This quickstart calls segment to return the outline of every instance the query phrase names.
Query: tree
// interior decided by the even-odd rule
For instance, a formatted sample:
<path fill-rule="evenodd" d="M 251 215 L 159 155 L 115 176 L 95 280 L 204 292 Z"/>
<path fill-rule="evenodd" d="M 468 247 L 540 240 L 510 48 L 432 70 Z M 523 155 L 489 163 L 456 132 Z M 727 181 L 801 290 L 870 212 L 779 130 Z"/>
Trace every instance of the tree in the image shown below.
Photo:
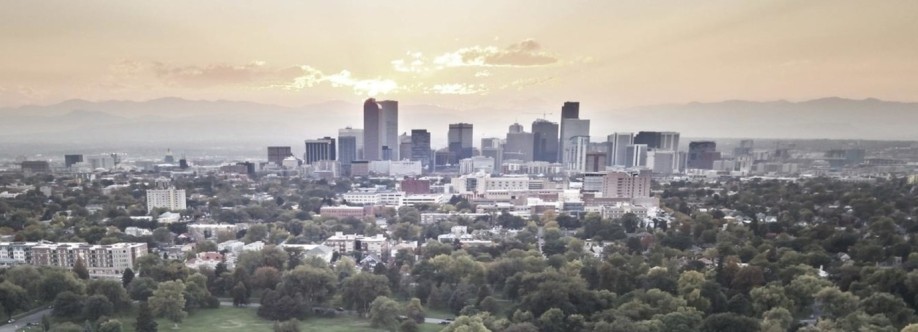
<path fill-rule="evenodd" d="M 94 322 L 103 316 L 110 316 L 114 311 L 112 303 L 104 295 L 92 295 L 85 300 L 83 310 L 83 317 Z"/>
<path fill-rule="evenodd" d="M 787 309 L 783 308 L 774 308 L 764 313 L 762 324 L 762 331 L 767 332 L 779 332 L 788 331 L 794 321 L 793 317 Z"/>
<path fill-rule="evenodd" d="M 784 287 L 774 284 L 770 284 L 766 286 L 755 288 L 750 292 L 750 296 L 755 312 L 760 315 L 773 308 L 784 308 L 794 312 L 794 304 L 792 300 L 787 297 Z"/>
<path fill-rule="evenodd" d="M 123 329 L 122 324 L 120 321 L 116 320 L 107 320 L 99 325 L 98 332 L 121 332 Z"/>
<path fill-rule="evenodd" d="M 391 331 L 395 331 L 398 326 L 399 304 L 395 301 L 385 296 L 379 296 L 370 304 L 369 319 L 370 317 L 371 326 L 379 328 L 384 328 Z"/>
<path fill-rule="evenodd" d="M 277 284 L 280 283 L 282 275 L 279 270 L 273 267 L 267 266 L 263 266 L 257 268 L 251 278 L 251 283 L 253 288 L 260 289 L 274 289 Z"/>
<path fill-rule="evenodd" d="M 300 318 L 304 316 L 308 310 L 300 294 L 285 294 L 277 290 L 268 290 L 261 296 L 261 305 L 258 309 L 258 315 L 263 318 L 273 320 L 287 320 L 295 318 Z"/>
<path fill-rule="evenodd" d="M 416 332 L 420 331 L 418 324 L 418 323 L 411 319 L 405 319 L 399 326 L 398 331 L 401 332 Z"/>
<path fill-rule="evenodd" d="M 240 306 L 248 304 L 249 300 L 249 294 L 248 290 L 242 282 L 237 282 L 231 291 L 234 306 Z"/>
<path fill-rule="evenodd" d="M 78 256 L 73 266 L 72 270 L 77 277 L 84 280 L 88 280 L 90 276 L 87 268 L 81 256 Z"/>
<path fill-rule="evenodd" d="M 121 284 L 113 280 L 108 280 L 101 279 L 90 281 L 87 286 L 87 295 L 100 295 L 105 297 L 112 304 L 116 311 L 119 311 L 129 309 L 131 304 L 131 299 Z"/>
<path fill-rule="evenodd" d="M 561 332 L 567 330 L 566 325 L 564 320 L 565 316 L 561 310 L 557 308 L 551 308 L 543 313 L 539 318 L 537 322 L 539 327 L 541 331 L 556 332 Z"/>
<path fill-rule="evenodd" d="M 299 324 L 300 326 L 300 321 L 294 318 L 284 321 L 275 321 L 273 328 L 274 332 L 300 332 Z"/>
<path fill-rule="evenodd" d="M 85 299 L 83 296 L 69 291 L 64 291 L 56 296 L 53 302 L 54 309 L 53 310 L 53 314 L 58 317 L 75 318 L 82 314 Z"/>
<path fill-rule="evenodd" d="M 824 315 L 830 318 L 835 319 L 841 318 L 847 316 L 857 310 L 860 299 L 855 295 L 849 292 L 843 292 L 837 287 L 825 287 L 815 294 L 815 298 L 822 306 Z"/>
<path fill-rule="evenodd" d="M 164 317 L 170 320 L 174 323 L 174 327 L 177 328 L 179 323 L 188 315 L 185 311 L 185 298 L 184 294 L 185 288 L 185 284 L 179 280 L 169 281 L 160 283 L 158 288 L 154 291 L 152 296 L 148 300 L 151 310 L 155 316 Z"/>
<path fill-rule="evenodd" d="M 342 287 L 342 300 L 346 307 L 357 311 L 362 315 L 366 314 L 369 310 L 370 303 L 378 297 L 390 295 L 389 284 L 388 279 L 384 276 L 367 273 L 360 273 L 344 280 Z"/>
<path fill-rule="evenodd" d="M 141 303 L 138 309 L 138 315 L 135 322 L 135 332 L 157 332 L 157 324 L 153 316 L 152 311 L 149 306 L 147 302 L 141 302 Z"/>
<path fill-rule="evenodd" d="M 122 278 L 122 284 L 124 288 L 127 288 L 128 286 L 135 277 L 135 275 L 132 269 L 131 268 L 127 268 L 123 271 Z"/>
<path fill-rule="evenodd" d="M 913 319 L 913 312 L 901 298 L 891 294 L 882 292 L 872 294 L 861 301 L 861 306 L 866 314 L 871 315 L 879 314 L 888 317 L 890 321 L 898 327 L 903 327 Z"/>
<path fill-rule="evenodd" d="M 477 316 L 460 316 L 455 319 L 451 324 L 440 332 L 489 332 L 491 331 L 485 326 L 481 317 L 476 315 Z"/>
<path fill-rule="evenodd" d="M 757 331 L 760 329 L 760 324 L 758 320 L 751 318 L 730 313 L 719 313 L 708 316 L 702 323 L 700 331 L 705 332 L 734 332 Z"/>
<path fill-rule="evenodd" d="M 0 305 L 7 315 L 9 320 L 12 316 L 12 314 L 18 310 L 23 310 L 28 309 L 29 300 L 26 290 L 8 281 L 0 282 Z"/>
<path fill-rule="evenodd" d="M 45 301 L 53 301 L 59 293 L 68 292 L 68 291 L 77 294 L 82 294 L 84 290 L 84 284 L 75 278 L 73 274 L 63 270 L 54 269 L 54 270 L 45 271 L 42 279 L 40 283 L 42 298 Z"/>
<path fill-rule="evenodd" d="M 128 286 L 128 292 L 131 299 L 138 301 L 147 301 L 148 299 L 158 287 L 158 283 L 154 279 L 147 277 L 138 277 L 133 280 Z"/>
<path fill-rule="evenodd" d="M 329 268 L 319 268 L 308 265 L 301 265 L 290 271 L 284 273 L 281 283 L 276 288 L 284 294 L 295 295 L 299 295 L 305 302 L 306 307 L 310 308 L 315 305 L 321 304 L 328 300 L 334 292 L 337 279 Z"/>
<path fill-rule="evenodd" d="M 412 298 L 405 306 L 405 315 L 410 319 L 414 321 L 419 324 L 424 323 L 425 319 L 425 312 L 420 300 L 421 299 L 416 298 Z"/>

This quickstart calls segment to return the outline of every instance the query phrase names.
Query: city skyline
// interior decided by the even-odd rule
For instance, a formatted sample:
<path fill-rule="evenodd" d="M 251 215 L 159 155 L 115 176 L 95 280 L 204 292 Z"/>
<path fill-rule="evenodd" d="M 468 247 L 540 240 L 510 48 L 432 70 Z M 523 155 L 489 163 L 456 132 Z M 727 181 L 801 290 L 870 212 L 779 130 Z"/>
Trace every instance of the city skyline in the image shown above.
<path fill-rule="evenodd" d="M 257 4 L 134 2 L 109 3 L 90 1 L 79 3 L 13 2 L 0 5 L 0 44 L 16 45 L 0 55 L 0 107 L 51 104 L 69 99 L 104 100 L 146 100 L 171 96 L 199 100 L 241 100 L 290 106 L 373 97 L 439 105 L 475 112 L 478 107 L 517 107 L 552 104 L 554 100 L 576 99 L 602 110 L 644 105 L 731 100 L 805 100 L 832 96 L 911 101 L 918 90 L 916 80 L 918 43 L 908 31 L 918 30 L 918 22 L 910 15 L 918 10 L 914 2 L 865 3 L 853 1 L 833 1 L 748 3 L 718 2 L 672 6 L 581 1 L 568 4 L 560 11 L 554 5 L 511 2 L 496 4 L 482 2 L 442 5 L 411 1 L 367 4 L 327 3 L 320 6 L 295 2 L 282 2 L 270 7 Z M 377 16 L 390 16 L 414 22 L 410 25 L 370 25 Z M 320 27 L 333 27 L 339 39 L 312 33 Z M 519 19 L 510 24 L 502 18 L 511 13 Z M 60 47 L 67 47 L 68 56 L 60 57 Z M 476 25 L 464 24 L 472 17 Z"/>

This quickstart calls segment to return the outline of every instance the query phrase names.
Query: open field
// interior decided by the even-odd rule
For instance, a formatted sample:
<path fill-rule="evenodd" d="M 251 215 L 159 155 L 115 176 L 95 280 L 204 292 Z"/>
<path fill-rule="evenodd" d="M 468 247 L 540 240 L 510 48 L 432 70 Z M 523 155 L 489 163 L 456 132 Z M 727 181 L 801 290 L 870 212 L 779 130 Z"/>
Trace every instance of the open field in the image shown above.
<path fill-rule="evenodd" d="M 257 316 L 255 309 L 246 308 L 223 307 L 218 309 L 206 309 L 197 311 L 190 315 L 181 323 L 177 329 L 173 329 L 173 324 L 166 319 L 157 319 L 158 326 L 160 331 L 184 331 L 189 332 L 236 331 L 259 332 L 273 332 L 273 322 L 265 320 Z M 350 316 L 343 316 L 335 318 L 310 318 L 300 323 L 301 331 L 325 332 L 366 331 L 386 331 L 370 327 L 368 320 Z M 134 332 L 134 311 L 115 318 L 122 322 L 124 332 Z M 432 332 L 441 330 L 443 326 L 431 324 L 420 324 L 420 331 Z M 33 331 L 41 330 L 37 327 Z"/>

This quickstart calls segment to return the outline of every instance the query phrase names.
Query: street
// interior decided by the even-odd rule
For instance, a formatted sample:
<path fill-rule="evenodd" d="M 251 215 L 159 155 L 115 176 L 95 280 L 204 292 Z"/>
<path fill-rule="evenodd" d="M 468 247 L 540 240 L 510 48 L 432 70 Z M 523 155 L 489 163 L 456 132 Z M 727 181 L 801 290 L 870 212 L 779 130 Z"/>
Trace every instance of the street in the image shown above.
<path fill-rule="evenodd" d="M 18 329 L 23 327 L 29 323 L 40 323 L 43 315 L 51 315 L 51 309 L 44 309 L 38 312 L 19 318 L 15 322 L 7 324 L 0 325 L 0 332 L 14 332 Z M 36 331 L 40 330 L 39 327 Z"/>

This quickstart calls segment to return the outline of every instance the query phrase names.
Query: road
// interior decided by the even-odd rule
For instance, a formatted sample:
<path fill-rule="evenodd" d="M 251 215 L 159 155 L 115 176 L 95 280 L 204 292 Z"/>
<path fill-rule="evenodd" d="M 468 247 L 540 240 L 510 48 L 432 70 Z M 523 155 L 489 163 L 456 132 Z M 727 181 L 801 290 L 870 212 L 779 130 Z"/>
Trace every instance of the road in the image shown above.
<path fill-rule="evenodd" d="M 6 324 L 0 326 L 0 332 L 14 332 L 18 329 L 23 327 L 27 324 L 32 322 L 41 324 L 40 323 L 43 315 L 51 315 L 51 309 L 45 309 L 23 317 L 18 318 L 14 323 Z M 40 328 L 37 328 L 35 330 L 39 332 Z"/>

